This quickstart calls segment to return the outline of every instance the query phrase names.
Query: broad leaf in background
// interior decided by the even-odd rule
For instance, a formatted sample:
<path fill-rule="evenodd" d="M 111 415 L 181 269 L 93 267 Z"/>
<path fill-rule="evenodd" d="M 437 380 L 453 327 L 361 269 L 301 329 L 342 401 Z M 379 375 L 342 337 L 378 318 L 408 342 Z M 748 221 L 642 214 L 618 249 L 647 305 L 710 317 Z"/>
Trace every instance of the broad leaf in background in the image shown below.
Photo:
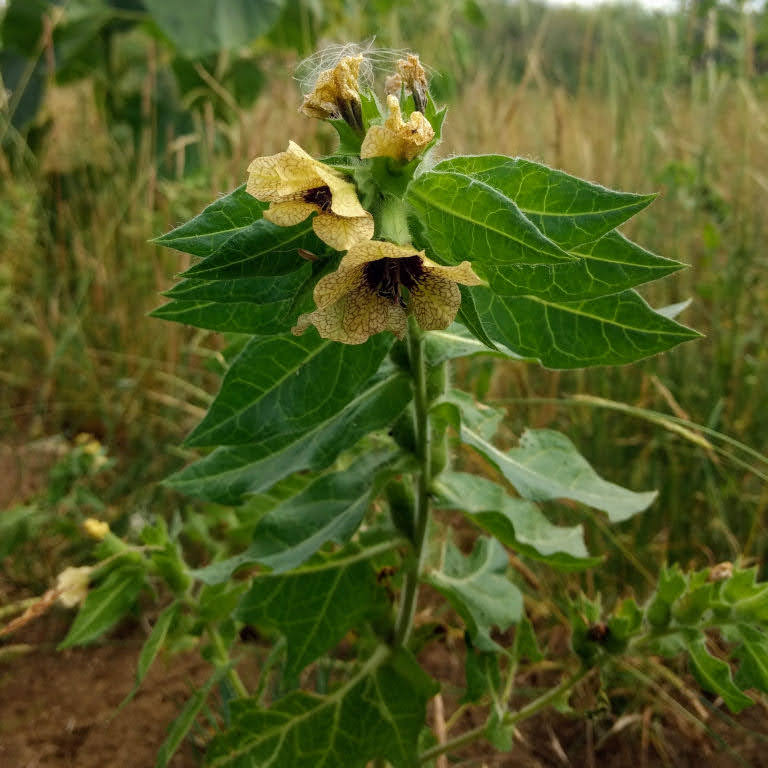
<path fill-rule="evenodd" d="M 133 561 L 116 566 L 98 587 L 89 591 L 87 597 L 67 635 L 58 647 L 63 649 L 78 645 L 86 644 L 98 638 L 126 615 L 134 603 L 145 583 L 145 570 L 142 563 Z"/>
<path fill-rule="evenodd" d="M 222 447 L 166 479 L 165 483 L 180 492 L 222 504 L 240 505 L 248 494 L 263 492 L 288 475 L 296 471 L 325 469 L 344 451 L 370 432 L 387 427 L 402 413 L 412 396 L 410 380 L 402 375 L 396 374 L 367 384 L 363 391 L 337 412 L 328 414 L 302 434 L 266 440 L 242 446 Z"/>
<path fill-rule="evenodd" d="M 260 519 L 253 531 L 253 544 L 242 554 L 196 571 L 193 575 L 209 584 L 225 582 L 236 569 L 247 564 L 260 563 L 278 574 L 298 567 L 329 542 L 345 544 L 358 528 L 380 483 L 379 476 L 395 456 L 393 451 L 381 452 L 369 452 L 346 469 L 319 477 L 296 494 L 276 505 Z"/>
<path fill-rule="evenodd" d="M 417 768 L 419 764 L 417 748 L 418 737 L 424 723 L 426 702 L 436 691 L 436 686 L 407 652 L 402 649 L 390 657 L 386 649 L 380 648 L 356 676 L 326 697 L 296 691 L 281 699 L 268 709 L 262 709 L 254 699 L 241 700 L 232 704 L 232 727 L 214 739 L 207 753 L 206 766 L 210 768 L 238 768 L 242 766 L 276 766 L 283 768 L 364 768 L 370 759 L 383 756 L 396 768 Z"/>
<path fill-rule="evenodd" d="M 499 646 L 491 639 L 490 632 L 494 626 L 503 632 L 523 616 L 523 601 L 520 590 L 505 576 L 509 561 L 507 551 L 494 539 L 480 537 L 476 542 L 472 552 L 467 558 L 451 544 L 446 546 L 443 570 L 430 572 L 424 579 L 446 597 L 465 622 L 476 649 L 487 652 L 499 650 Z"/>
<path fill-rule="evenodd" d="M 375 553 L 392 548 L 390 543 L 359 552 L 352 548 L 339 556 L 325 558 L 284 574 L 261 573 L 254 576 L 250 589 L 243 597 L 235 614 L 244 623 L 272 626 L 285 636 L 287 645 L 286 675 L 292 679 L 308 664 L 336 645 L 350 628 L 358 625 L 385 603 L 370 560 Z"/>
<path fill-rule="evenodd" d="M 470 429 L 461 426 L 461 439 L 484 455 L 504 476 L 524 498 L 535 501 L 543 501 L 557 499 L 570 499 L 605 512 L 611 522 L 621 522 L 646 509 L 656 498 L 657 492 L 634 492 L 604 480 L 598 475 L 566 436 L 551 430 L 526 430 L 521 437 L 519 447 L 503 452 L 484 440 Z"/>
<path fill-rule="evenodd" d="M 494 536 L 504 545 L 533 559 L 542 561 L 562 570 L 573 570 L 591 567 L 602 561 L 600 557 L 590 557 L 584 542 L 584 532 L 582 526 L 557 526 L 550 523 L 535 504 L 528 500 L 511 497 L 502 487 L 483 477 L 467 473 L 449 472 L 441 475 L 437 481 L 438 504 L 462 511 L 468 519 Z"/>
<path fill-rule="evenodd" d="M 285 0 L 228 0 L 224 3 L 217 0 L 196 0 L 192 4 L 186 0 L 143 0 L 153 19 L 183 55 L 193 58 L 221 51 L 232 50 L 252 43 L 255 39 L 268 33 L 279 17 Z"/>
<path fill-rule="evenodd" d="M 707 648 L 705 635 L 699 634 L 692 637 L 685 636 L 686 644 L 692 671 L 701 686 L 705 689 L 721 696 L 730 710 L 736 713 L 753 704 L 752 699 L 741 691 L 733 681 L 730 665 L 725 661 L 710 654 Z"/>
<path fill-rule="evenodd" d="M 187 445 L 232 445 L 278 439 L 288 440 L 307 433 L 315 426 L 340 410 L 358 394 L 362 386 L 377 370 L 392 343 L 391 335 L 379 334 L 360 345 L 343 345 L 324 339 L 313 331 L 298 338 L 290 334 L 268 337 L 254 337 L 233 362 L 224 377 L 220 391 L 203 420 L 187 438 Z"/>

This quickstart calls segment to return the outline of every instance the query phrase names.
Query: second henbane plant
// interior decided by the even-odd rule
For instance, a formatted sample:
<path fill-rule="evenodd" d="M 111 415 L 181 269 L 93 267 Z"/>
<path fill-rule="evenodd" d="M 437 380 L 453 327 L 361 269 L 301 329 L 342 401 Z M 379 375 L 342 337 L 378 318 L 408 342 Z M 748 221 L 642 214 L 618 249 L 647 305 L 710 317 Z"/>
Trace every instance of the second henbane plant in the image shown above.
<path fill-rule="evenodd" d="M 702 684 L 741 707 L 751 675 L 733 682 L 726 663 L 708 652 L 703 637 L 717 625 L 703 609 L 682 623 L 674 607 L 692 588 L 705 590 L 710 602 L 734 592 L 728 610 L 762 588 L 741 571 L 739 590 L 674 571 L 649 610 L 627 602 L 605 623 L 598 603 L 558 598 L 557 615 L 571 618 L 572 654 L 558 660 L 556 680 L 520 708 L 511 704 L 518 670 L 542 659 L 523 602 L 536 591 L 509 569 L 509 552 L 563 571 L 598 567 L 601 554 L 588 552 L 581 525 L 555 526 L 541 508 L 562 499 L 601 511 L 611 523 L 622 522 L 653 504 L 655 493 L 629 491 L 602 479 L 562 433 L 528 429 L 511 450 L 492 442 L 503 414 L 451 386 L 446 368 L 455 358 L 484 353 L 560 368 L 628 364 L 699 335 L 649 306 L 634 289 L 682 267 L 628 240 L 617 228 L 652 202 L 654 195 L 617 192 L 522 158 L 488 155 L 435 158 L 446 112 L 433 103 L 424 69 L 414 54 L 396 62 L 380 100 L 367 56 L 343 55 L 318 74 L 301 107 L 306 115 L 329 122 L 339 133 L 338 149 L 330 157 L 314 158 L 286 136 L 286 151 L 252 160 L 242 185 L 157 242 L 199 257 L 154 316 L 231 334 L 221 389 L 186 444 L 213 449 L 167 481 L 174 489 L 205 500 L 242 508 L 241 521 L 253 531 L 251 546 L 187 573 L 177 610 L 205 601 L 214 661 L 223 672 L 196 700 L 200 708 L 217 681 L 226 680 L 224 717 L 206 752 L 208 766 L 361 767 L 368 765 L 418 766 L 484 737 L 504 751 L 517 724 L 552 704 L 561 703 L 592 668 L 629 651 L 688 653 Z M 466 678 L 464 693 L 446 692 L 446 707 L 477 707 L 483 725 L 464 732 L 433 733 L 425 727 L 427 703 L 440 688 L 415 656 L 446 633 L 435 632 L 437 624 L 458 640 Z M 237 629 L 256 627 L 277 639 L 253 691 L 236 676 Z M 751 633 L 753 614 L 743 614 L 728 636 L 737 648 Z M 460 549 L 442 510 L 459 511 L 467 522 Z M 475 453 L 474 474 L 459 469 L 466 450 Z M 471 548 L 465 542 L 470 530 L 478 531 Z"/>

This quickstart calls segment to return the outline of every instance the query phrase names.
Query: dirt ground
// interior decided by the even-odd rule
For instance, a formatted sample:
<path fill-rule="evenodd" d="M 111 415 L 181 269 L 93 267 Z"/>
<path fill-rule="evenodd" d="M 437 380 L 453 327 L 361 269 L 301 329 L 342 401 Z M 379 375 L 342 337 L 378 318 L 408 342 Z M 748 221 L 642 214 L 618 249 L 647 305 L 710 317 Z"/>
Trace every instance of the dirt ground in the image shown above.
<path fill-rule="evenodd" d="M 118 713 L 117 708 L 133 685 L 136 662 L 145 633 L 137 622 L 127 622 L 104 645 L 56 653 L 51 645 L 66 633 L 67 615 L 53 613 L 24 629 L 13 641 L 37 646 L 38 650 L 0 663 L 0 768 L 152 768 L 167 729 L 193 687 L 205 681 L 211 669 L 194 653 L 158 660 L 135 698 Z M 644 712 L 620 718 L 597 715 L 592 719 L 572 718 L 549 711 L 522 725 L 510 752 L 499 754 L 489 747 L 474 746 L 465 750 L 459 763 L 446 763 L 435 768 L 460 765 L 464 768 L 653 768 L 664 766 L 679 768 L 768 768 L 768 721 L 765 709 L 758 705 L 740 716 L 736 723 L 712 710 L 706 724 L 707 732 L 661 710 Z M 459 683 L 461 664 L 456 652 L 437 644 L 421 660 L 431 673 L 448 682 Z M 192 734 L 170 763 L 175 768 L 195 768 L 201 764 L 203 733 Z M 457 727 L 457 732 L 479 724 L 468 714 Z M 543 681 L 527 680 L 526 685 L 541 685 Z M 452 707 L 449 693 L 445 706 Z"/>

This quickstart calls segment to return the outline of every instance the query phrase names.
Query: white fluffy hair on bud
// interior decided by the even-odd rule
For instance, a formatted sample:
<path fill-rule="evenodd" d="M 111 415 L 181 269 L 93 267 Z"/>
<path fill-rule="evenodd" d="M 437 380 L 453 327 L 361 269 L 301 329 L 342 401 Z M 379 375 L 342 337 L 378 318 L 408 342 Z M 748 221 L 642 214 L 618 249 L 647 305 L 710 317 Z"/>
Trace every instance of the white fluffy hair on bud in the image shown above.
<path fill-rule="evenodd" d="M 319 75 L 324 71 L 331 69 L 343 58 L 363 54 L 359 80 L 362 87 L 372 87 L 376 72 L 384 72 L 390 75 L 394 70 L 396 61 L 406 57 L 411 51 L 392 49 L 378 48 L 374 47 L 375 37 L 367 42 L 359 43 L 331 44 L 324 47 L 302 61 L 297 67 L 294 76 L 298 83 L 303 94 L 311 93 Z"/>

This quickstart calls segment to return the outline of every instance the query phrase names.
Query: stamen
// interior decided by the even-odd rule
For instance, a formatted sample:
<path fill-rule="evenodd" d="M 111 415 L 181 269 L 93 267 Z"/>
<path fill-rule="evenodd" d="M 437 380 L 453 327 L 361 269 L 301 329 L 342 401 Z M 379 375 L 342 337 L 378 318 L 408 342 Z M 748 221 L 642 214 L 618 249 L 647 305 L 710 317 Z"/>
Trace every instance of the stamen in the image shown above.
<path fill-rule="evenodd" d="M 409 257 L 397 258 L 385 257 L 366 264 L 363 270 L 364 281 L 370 290 L 380 296 L 388 299 L 393 303 L 398 303 L 405 309 L 405 302 L 401 295 L 401 288 L 404 287 L 410 292 L 417 286 L 424 276 L 425 272 L 421 259 L 417 254 Z"/>
<path fill-rule="evenodd" d="M 318 206 L 322 212 L 326 213 L 331 209 L 332 199 L 332 194 L 330 189 L 327 185 L 321 187 L 313 188 L 308 190 L 303 193 L 303 200 L 308 203 L 314 204 Z"/>

